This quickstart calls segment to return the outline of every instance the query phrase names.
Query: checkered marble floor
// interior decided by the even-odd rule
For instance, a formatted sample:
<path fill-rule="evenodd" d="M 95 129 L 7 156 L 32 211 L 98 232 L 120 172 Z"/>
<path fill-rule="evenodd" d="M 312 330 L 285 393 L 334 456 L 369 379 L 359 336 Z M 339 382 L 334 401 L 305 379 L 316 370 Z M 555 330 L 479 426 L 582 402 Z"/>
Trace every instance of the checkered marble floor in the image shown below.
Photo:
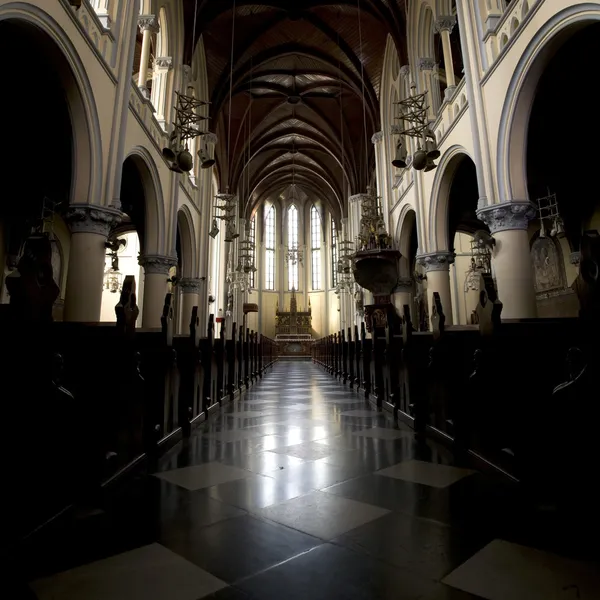
<path fill-rule="evenodd" d="M 109 497 L 100 511 L 71 523 L 34 549 L 27 563 L 30 597 L 40 600 L 201 600 L 206 598 L 272 600 L 380 599 L 385 600 L 560 600 L 600 598 L 600 571 L 592 556 L 575 555 L 566 528 L 552 537 L 553 517 L 533 512 L 520 500 L 520 488 L 492 474 L 478 472 L 472 465 L 456 464 L 448 451 L 432 442 L 417 441 L 411 431 L 372 409 L 356 394 L 310 363 L 293 361 L 278 364 L 241 399 L 223 409 L 161 460 L 157 471 L 134 479 Z"/>

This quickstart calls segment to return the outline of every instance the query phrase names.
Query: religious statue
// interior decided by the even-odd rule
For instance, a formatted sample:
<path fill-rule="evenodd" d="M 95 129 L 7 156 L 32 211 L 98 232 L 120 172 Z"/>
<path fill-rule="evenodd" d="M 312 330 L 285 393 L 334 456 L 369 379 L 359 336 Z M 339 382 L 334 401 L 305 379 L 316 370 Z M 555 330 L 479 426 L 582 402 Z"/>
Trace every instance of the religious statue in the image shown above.
<path fill-rule="evenodd" d="M 10 305 L 13 312 L 13 317 L 20 321 L 43 322 L 52 322 L 52 308 L 61 291 L 54 280 L 52 262 L 52 249 L 49 237 L 44 234 L 30 236 L 26 241 L 23 252 L 18 262 L 17 267 L 6 279 L 6 284 L 10 299 Z"/>

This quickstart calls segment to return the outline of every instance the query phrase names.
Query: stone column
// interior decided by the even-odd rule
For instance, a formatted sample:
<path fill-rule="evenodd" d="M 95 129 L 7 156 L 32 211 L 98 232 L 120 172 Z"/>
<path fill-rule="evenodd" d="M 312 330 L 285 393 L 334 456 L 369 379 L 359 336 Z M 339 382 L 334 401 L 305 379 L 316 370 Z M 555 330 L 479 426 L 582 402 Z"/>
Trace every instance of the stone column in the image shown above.
<path fill-rule="evenodd" d="M 430 319 L 432 314 L 433 298 L 433 293 L 438 291 L 446 319 L 444 323 L 448 326 L 453 324 L 453 317 L 449 271 L 450 264 L 454 263 L 454 253 L 447 251 L 441 251 L 421 255 L 417 257 L 417 263 L 425 269 L 427 280 L 427 294 Z"/>
<path fill-rule="evenodd" d="M 141 15 L 138 20 L 138 25 L 143 34 L 142 42 L 142 46 L 140 64 L 138 78 L 138 86 L 145 96 L 148 97 L 148 90 L 146 86 L 147 77 L 149 66 L 152 36 L 153 33 L 158 33 L 159 29 L 158 21 L 154 15 Z"/>
<path fill-rule="evenodd" d="M 96 13 L 104 28 L 108 31 L 111 27 L 111 22 L 109 10 L 109 0 L 96 0 L 93 4 Z"/>
<path fill-rule="evenodd" d="M 439 16 L 435 23 L 435 31 L 439 33 L 441 38 L 442 44 L 447 86 L 445 92 L 445 101 L 450 101 L 456 88 L 456 84 L 451 46 L 450 35 L 456 23 L 456 16 Z"/>
<path fill-rule="evenodd" d="M 201 279 L 191 278 L 183 278 L 177 283 L 181 291 L 181 315 L 180 332 L 184 334 L 188 334 L 192 311 L 195 306 L 199 306 L 199 299 L 202 283 Z"/>
<path fill-rule="evenodd" d="M 157 57 L 154 62 L 153 77 L 153 82 L 151 96 L 151 103 L 154 108 L 156 119 L 163 129 L 166 129 L 167 125 L 165 114 L 165 109 L 167 102 L 168 75 L 173 66 L 173 61 L 172 57 Z"/>
<path fill-rule="evenodd" d="M 414 318 L 413 300 L 412 297 L 414 287 L 413 284 L 413 280 L 409 277 L 403 277 L 398 280 L 397 285 L 393 292 L 392 301 L 399 315 L 404 315 L 404 305 L 409 305 L 411 312 L 411 318 Z"/>
<path fill-rule="evenodd" d="M 100 320 L 106 255 L 106 242 L 111 229 L 121 221 L 122 214 L 118 210 L 92 205 L 71 205 L 68 210 L 67 217 L 71 232 L 68 273 L 65 300 L 64 320 L 78 322 L 96 322 Z"/>
<path fill-rule="evenodd" d="M 440 103 L 439 86 L 435 83 L 434 72 L 436 65 L 434 58 L 425 57 L 421 57 L 418 62 L 418 66 L 421 73 L 423 87 L 423 91 L 428 90 L 427 104 L 429 105 L 429 116 L 431 120 L 435 120 Z"/>
<path fill-rule="evenodd" d="M 173 257 L 158 255 L 149 255 L 145 256 L 140 256 L 139 263 L 144 269 L 145 273 L 144 282 L 144 292 L 142 322 L 142 328 L 161 328 L 161 319 L 165 298 L 167 291 L 167 285 L 170 269 L 177 264 L 177 259 Z"/>
<path fill-rule="evenodd" d="M 492 252 L 493 270 L 498 290 L 499 300 L 503 303 L 502 319 L 533 318 L 537 316 L 537 309 L 534 284 L 534 278 L 531 260 L 529 237 L 527 231 L 529 221 L 536 217 L 537 211 L 531 202 L 508 202 L 488 206 L 477 211 L 477 215 L 489 228 L 495 240 L 495 244 Z"/>

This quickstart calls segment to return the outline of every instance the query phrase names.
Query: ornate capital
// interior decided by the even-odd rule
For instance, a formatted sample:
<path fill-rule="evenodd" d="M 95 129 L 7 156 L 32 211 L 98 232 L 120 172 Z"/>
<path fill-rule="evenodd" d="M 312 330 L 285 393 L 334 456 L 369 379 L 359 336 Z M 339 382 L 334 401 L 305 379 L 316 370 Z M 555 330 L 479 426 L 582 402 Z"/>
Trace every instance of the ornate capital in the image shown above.
<path fill-rule="evenodd" d="M 425 269 L 426 272 L 435 271 L 448 271 L 450 264 L 453 264 L 455 259 L 455 254 L 452 252 L 445 251 L 443 252 L 437 252 L 425 254 L 417 256 L 417 264 Z"/>
<path fill-rule="evenodd" d="M 432 58 L 426 57 L 422 57 L 418 59 L 418 67 L 420 71 L 433 71 L 436 65 L 436 61 Z"/>
<path fill-rule="evenodd" d="M 409 292 L 413 290 L 413 282 L 412 278 L 408 277 L 400 277 L 397 282 L 396 286 L 393 291 L 393 293 Z"/>
<path fill-rule="evenodd" d="M 362 201 L 363 199 L 367 199 L 373 197 L 369 194 L 365 193 L 358 193 L 360 194 L 356 194 L 349 197 L 349 202 L 353 203 L 354 202 Z"/>
<path fill-rule="evenodd" d="M 442 31 L 446 31 L 450 34 L 456 24 L 456 17 L 451 15 L 448 16 L 441 16 L 437 18 L 434 25 L 434 29 L 437 33 L 441 33 Z"/>
<path fill-rule="evenodd" d="M 406 77 L 410 75 L 410 67 L 407 63 L 407 65 L 402 65 L 399 71 L 399 75 L 402 77 Z"/>
<path fill-rule="evenodd" d="M 154 67 L 157 69 L 171 70 L 173 66 L 173 61 L 172 57 L 157 57 L 154 61 Z"/>
<path fill-rule="evenodd" d="M 183 278 L 177 283 L 183 294 L 199 294 L 201 289 L 202 280 L 194 278 Z"/>
<path fill-rule="evenodd" d="M 379 132 L 374 133 L 371 139 L 372 144 L 377 144 L 381 142 L 383 139 L 384 135 L 383 131 L 379 131 Z"/>
<path fill-rule="evenodd" d="M 122 218 L 122 214 L 119 210 L 86 204 L 87 205 L 71 205 L 67 212 L 67 221 L 72 233 L 92 233 L 108 237 L 111 230 L 121 222 Z"/>
<path fill-rule="evenodd" d="M 177 265 L 177 258 L 168 256 L 156 255 L 150 255 L 146 256 L 140 256 L 138 262 L 144 269 L 146 274 L 162 274 L 167 275 L 172 267 Z"/>
<path fill-rule="evenodd" d="M 570 263 L 576 266 L 579 266 L 581 259 L 581 252 L 577 251 L 575 252 L 570 253 Z"/>
<path fill-rule="evenodd" d="M 150 31 L 153 33 L 158 33 L 160 29 L 158 21 L 155 15 L 141 15 L 138 19 L 138 26 L 142 32 L 146 31 Z"/>
<path fill-rule="evenodd" d="M 393 135 L 398 135 L 400 134 L 404 131 L 405 127 L 399 124 L 392 124 L 390 128 L 390 134 Z"/>
<path fill-rule="evenodd" d="M 489 227 L 492 234 L 503 231 L 512 230 L 527 230 L 529 221 L 536 217 L 537 212 L 535 207 L 531 202 L 519 202 L 507 202 L 499 204 L 494 204 L 481 208 L 477 210 L 477 216 L 481 220 Z"/>

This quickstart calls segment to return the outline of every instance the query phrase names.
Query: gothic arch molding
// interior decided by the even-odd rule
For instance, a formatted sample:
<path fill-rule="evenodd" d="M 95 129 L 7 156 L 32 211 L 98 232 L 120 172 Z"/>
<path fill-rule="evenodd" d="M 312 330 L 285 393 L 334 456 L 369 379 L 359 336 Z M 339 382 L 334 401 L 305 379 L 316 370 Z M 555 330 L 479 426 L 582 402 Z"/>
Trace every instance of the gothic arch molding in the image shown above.
<path fill-rule="evenodd" d="M 166 255 L 165 228 L 166 218 L 162 211 L 165 204 L 158 169 L 149 151 L 140 145 L 130 149 L 124 160 L 131 159 L 138 170 L 144 190 L 145 212 L 145 238 L 142 252 L 147 255 Z"/>
<path fill-rule="evenodd" d="M 447 250 L 451 247 L 452 240 L 449 240 L 448 231 L 450 190 L 456 171 L 463 159 L 473 160 L 470 155 L 463 146 L 455 145 L 448 149 L 440 159 L 433 184 L 429 208 L 429 224 L 427 237 L 430 241 L 431 247 L 426 250 L 421 248 L 422 252 L 426 251 Z"/>
<path fill-rule="evenodd" d="M 102 190 L 103 168 L 100 124 L 93 92 L 83 64 L 77 51 L 66 33 L 54 19 L 40 8 L 23 2 L 15 2 L 0 7 L 0 22 L 10 21 L 32 27 L 48 42 L 48 51 L 63 84 L 70 113 L 73 135 L 73 145 L 72 160 L 73 168 L 70 203 L 91 203 L 95 199 L 103 198 Z"/>
<path fill-rule="evenodd" d="M 529 120 L 535 98 L 536 87 L 554 51 L 575 31 L 600 20 L 600 5 L 588 2 L 569 7 L 556 14 L 540 27 L 522 54 L 509 85 L 500 121 L 498 137 L 497 162 L 498 196 L 500 202 L 513 201 L 525 201 L 529 199 L 527 186 L 526 151 Z"/>
<path fill-rule="evenodd" d="M 180 238 L 181 250 L 180 262 L 182 271 L 181 276 L 187 278 L 194 278 L 197 274 L 197 263 L 196 259 L 197 255 L 196 242 L 196 236 L 194 230 L 194 226 L 192 217 L 188 207 L 184 205 L 177 211 L 177 225 Z"/>

